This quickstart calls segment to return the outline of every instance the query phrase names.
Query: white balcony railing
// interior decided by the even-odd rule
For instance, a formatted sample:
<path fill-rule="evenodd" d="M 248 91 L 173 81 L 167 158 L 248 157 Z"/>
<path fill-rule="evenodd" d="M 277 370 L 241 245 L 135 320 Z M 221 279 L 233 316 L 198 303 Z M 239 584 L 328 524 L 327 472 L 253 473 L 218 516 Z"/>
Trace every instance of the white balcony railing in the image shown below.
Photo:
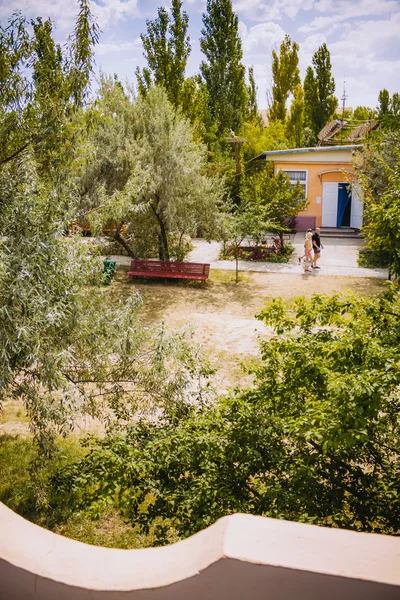
<path fill-rule="evenodd" d="M 13 600 L 248 600 L 400 600 L 400 538 L 325 528 L 247 515 L 233 515 L 222 519 L 209 528 L 188 539 L 169 547 L 138 550 L 118 550 L 90 546 L 59 536 L 30 523 L 0 504 L 0 600 Z"/>

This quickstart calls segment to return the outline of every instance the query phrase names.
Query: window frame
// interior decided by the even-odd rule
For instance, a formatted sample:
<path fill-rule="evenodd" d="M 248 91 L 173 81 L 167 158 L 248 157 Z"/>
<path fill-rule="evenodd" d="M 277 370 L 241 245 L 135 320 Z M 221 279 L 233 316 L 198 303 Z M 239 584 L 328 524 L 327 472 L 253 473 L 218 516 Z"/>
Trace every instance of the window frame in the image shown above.
<path fill-rule="evenodd" d="M 290 182 L 291 185 L 295 185 L 297 182 L 302 183 L 300 184 L 305 183 L 305 194 L 304 199 L 308 199 L 308 169 L 290 168 L 280 168 L 281 171 L 287 174 L 288 174 Z M 295 180 L 291 179 L 289 175 L 290 172 L 302 172 L 306 174 L 305 181 Z"/>

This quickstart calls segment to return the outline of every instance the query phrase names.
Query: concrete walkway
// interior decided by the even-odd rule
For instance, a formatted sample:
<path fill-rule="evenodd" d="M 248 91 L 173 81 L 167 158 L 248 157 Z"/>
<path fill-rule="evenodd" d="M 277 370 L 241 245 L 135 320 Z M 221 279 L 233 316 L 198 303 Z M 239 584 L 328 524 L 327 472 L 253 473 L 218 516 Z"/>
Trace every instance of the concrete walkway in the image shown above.
<path fill-rule="evenodd" d="M 323 250 L 318 264 L 322 269 L 314 270 L 311 275 L 317 275 L 365 277 L 388 278 L 387 269 L 370 269 L 362 268 L 357 265 L 358 251 L 362 240 L 351 240 L 351 245 L 344 239 L 328 239 L 322 240 L 325 250 Z M 295 251 L 291 258 L 289 263 L 284 264 L 276 263 L 245 261 L 239 261 L 239 271 L 267 272 L 276 273 L 294 273 L 299 274 L 303 273 L 303 269 L 298 263 L 298 257 L 303 254 L 304 235 L 300 233 L 295 236 L 291 243 L 295 246 Z M 210 243 L 202 239 L 192 239 L 194 248 L 187 259 L 194 262 L 209 262 L 214 269 L 231 270 L 236 269 L 234 260 L 219 260 L 221 244 L 214 241 Z"/>
<path fill-rule="evenodd" d="M 347 240 L 339 239 L 327 239 L 321 239 L 325 248 L 318 263 L 321 268 L 317 270 L 313 270 L 310 276 L 339 276 L 370 277 L 387 279 L 388 274 L 386 269 L 369 269 L 358 267 L 357 263 L 358 251 L 361 241 L 351 239 L 351 246 Z M 298 257 L 303 254 L 304 235 L 300 233 L 295 235 L 292 243 L 296 249 L 288 264 L 275 263 L 246 261 L 239 261 L 239 271 L 245 271 L 262 272 L 266 273 L 303 274 L 303 269 L 298 263 Z M 209 243 L 203 239 L 193 239 L 192 243 L 194 248 L 188 257 L 188 261 L 210 263 L 211 268 L 222 270 L 235 270 L 235 260 L 219 260 L 221 243 L 213 241 Z M 118 265 L 129 266 L 131 258 L 124 256 L 110 256 L 109 260 L 115 260 Z"/>

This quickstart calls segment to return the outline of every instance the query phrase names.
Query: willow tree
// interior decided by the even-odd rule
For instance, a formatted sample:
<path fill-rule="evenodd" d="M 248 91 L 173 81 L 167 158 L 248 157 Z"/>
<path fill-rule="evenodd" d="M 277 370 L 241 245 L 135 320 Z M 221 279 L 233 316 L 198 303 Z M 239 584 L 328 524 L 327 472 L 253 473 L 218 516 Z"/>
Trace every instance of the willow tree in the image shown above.
<path fill-rule="evenodd" d="M 9 26 L 0 32 L 1 51 L 0 56 L 0 129 L 2 133 L 0 172 L 0 400 L 0 408 L 6 400 L 14 400 L 23 404 L 36 440 L 43 452 L 48 454 L 52 450 L 56 432 L 68 433 L 79 415 L 86 412 L 101 417 L 105 414 L 122 413 L 127 417 L 138 407 L 180 410 L 186 400 L 188 383 L 197 364 L 183 336 L 167 336 L 163 330 L 153 333 L 141 329 L 137 314 L 140 299 L 136 296 L 119 304 L 95 285 L 102 282 L 102 263 L 90 256 L 87 248 L 77 236 L 66 236 L 66 231 L 77 216 L 79 195 L 77 187 L 78 169 L 85 146 L 82 107 L 87 97 L 96 30 L 86 1 L 82 0 L 79 18 L 70 46 L 64 52 L 52 39 L 50 22 L 34 21 L 32 31 L 21 15 L 14 16 Z"/>
<path fill-rule="evenodd" d="M 193 131 L 189 122 L 171 105 L 164 90 L 156 87 L 149 90 L 148 94 L 134 103 L 124 96 L 118 89 L 114 89 L 110 97 L 99 101 L 96 108 L 106 117 L 100 124 L 97 137 L 92 141 L 94 152 L 87 165 L 85 179 L 91 183 L 86 192 L 98 190 L 96 210 L 92 210 L 89 217 L 95 226 L 102 228 L 108 223 L 115 223 L 116 238 L 131 256 L 143 256 L 143 251 L 157 253 L 160 259 L 182 258 L 182 244 L 185 235 L 194 235 L 200 227 L 205 234 L 211 235 L 217 226 L 218 214 L 218 205 L 223 193 L 221 182 L 204 174 L 207 156 L 205 146 L 193 139 Z M 143 239 L 148 240 L 148 248 L 143 248 Z M 116 188 L 113 182 L 117 176 L 119 180 Z"/>

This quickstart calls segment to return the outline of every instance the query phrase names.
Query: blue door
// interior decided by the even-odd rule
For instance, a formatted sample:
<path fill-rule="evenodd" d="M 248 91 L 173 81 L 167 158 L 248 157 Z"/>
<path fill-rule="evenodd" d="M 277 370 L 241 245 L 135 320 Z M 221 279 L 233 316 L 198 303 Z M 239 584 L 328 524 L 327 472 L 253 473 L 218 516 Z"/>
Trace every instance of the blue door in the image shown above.
<path fill-rule="evenodd" d="M 339 183 L 338 190 L 338 200 L 337 219 L 337 223 L 336 225 L 338 228 L 344 226 L 350 226 L 351 195 L 351 189 L 349 185 L 344 183 Z"/>

